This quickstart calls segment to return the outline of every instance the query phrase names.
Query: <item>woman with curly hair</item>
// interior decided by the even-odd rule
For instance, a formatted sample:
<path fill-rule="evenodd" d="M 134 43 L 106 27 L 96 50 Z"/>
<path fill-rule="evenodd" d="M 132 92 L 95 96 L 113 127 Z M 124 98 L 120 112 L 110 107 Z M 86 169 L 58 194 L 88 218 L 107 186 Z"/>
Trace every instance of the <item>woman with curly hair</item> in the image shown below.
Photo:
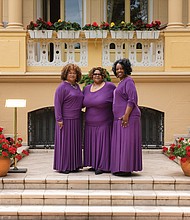
<path fill-rule="evenodd" d="M 91 69 L 89 73 L 89 77 L 93 80 L 93 83 L 89 85 L 84 88 L 84 99 L 83 104 L 86 108 L 85 119 L 84 158 L 84 166 L 91 166 L 90 170 L 95 171 L 96 175 L 106 172 L 110 171 L 110 159 L 111 139 L 113 119 L 112 106 L 113 97 L 113 93 L 115 86 L 113 83 L 105 81 L 106 75 L 106 70 L 100 67 L 96 67 Z"/>
<path fill-rule="evenodd" d="M 78 171 L 82 166 L 82 151 L 81 130 L 82 132 L 81 123 L 81 111 L 83 99 L 83 94 L 77 82 L 81 79 L 81 69 L 77 65 L 73 64 L 68 64 L 64 66 L 61 72 L 61 77 L 62 81 L 56 90 L 54 99 L 55 117 L 56 121 L 55 132 L 55 139 L 54 160 L 54 164 L 53 168 L 58 171 L 62 173 L 68 174 L 70 172 L 74 172 Z"/>
<path fill-rule="evenodd" d="M 132 71 L 131 64 L 129 60 L 124 58 L 116 61 L 113 65 L 112 69 L 115 75 L 120 81 L 114 93 L 113 104 L 113 108 L 114 118 L 112 139 L 111 150 L 111 171 L 114 175 L 125 176 L 130 176 L 132 171 L 142 171 L 142 158 L 141 135 L 141 119 L 140 121 L 141 114 L 140 110 L 138 106 L 138 98 L 136 89 L 135 84 L 133 80 L 130 76 Z"/>

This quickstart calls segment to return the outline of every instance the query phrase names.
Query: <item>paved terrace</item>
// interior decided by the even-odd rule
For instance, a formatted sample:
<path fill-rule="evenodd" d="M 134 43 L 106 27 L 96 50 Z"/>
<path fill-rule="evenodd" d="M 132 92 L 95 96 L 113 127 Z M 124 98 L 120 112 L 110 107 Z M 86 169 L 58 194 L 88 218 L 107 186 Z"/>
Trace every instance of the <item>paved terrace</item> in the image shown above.
<path fill-rule="evenodd" d="M 84 176 L 88 176 L 89 178 L 93 177 L 100 178 L 100 179 L 106 177 L 112 178 L 116 178 L 113 174 L 106 173 L 99 175 L 95 175 L 94 172 L 89 172 L 85 167 L 80 173 L 61 174 L 53 170 L 53 156 L 54 150 L 44 149 L 31 149 L 29 156 L 24 158 L 18 163 L 18 167 L 23 168 L 27 168 L 27 173 L 24 174 L 20 173 L 15 174 L 9 173 L 6 179 L 11 178 L 33 178 L 48 179 L 46 178 L 51 177 L 72 176 L 79 177 Z M 133 173 L 132 179 L 143 179 L 150 178 L 154 179 L 161 178 L 168 179 L 166 178 L 182 179 L 180 178 L 186 179 L 189 177 L 185 177 L 182 171 L 180 166 L 176 163 L 170 160 L 164 155 L 160 149 L 158 150 L 151 149 L 147 150 L 143 150 L 143 171 L 139 172 Z M 118 177 L 119 179 L 123 177 Z M 124 177 L 127 178 L 129 177 Z"/>
<path fill-rule="evenodd" d="M 0 178 L 0 219 L 19 220 L 76 220 L 125 220 L 190 220 L 190 177 L 184 176 L 180 166 L 176 163 L 170 160 L 158 150 L 143 150 L 143 171 L 138 173 L 134 173 L 132 177 L 118 177 L 108 173 L 100 175 L 95 175 L 94 172 L 89 172 L 86 167 L 79 173 L 62 174 L 57 172 L 52 169 L 53 159 L 53 150 L 30 150 L 30 155 L 22 159 L 18 164 L 18 168 L 28 168 L 27 173 L 9 173 L 6 177 Z"/>

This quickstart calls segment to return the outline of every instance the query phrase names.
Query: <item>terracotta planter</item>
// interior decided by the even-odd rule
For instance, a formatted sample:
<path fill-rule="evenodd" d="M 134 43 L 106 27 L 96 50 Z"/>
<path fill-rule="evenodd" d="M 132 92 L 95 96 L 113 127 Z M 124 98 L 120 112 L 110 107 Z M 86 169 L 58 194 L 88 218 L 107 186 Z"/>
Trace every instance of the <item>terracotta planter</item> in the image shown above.
<path fill-rule="evenodd" d="M 8 171 L 9 171 L 11 163 L 10 159 L 6 157 L 0 156 L 0 177 L 2 177 L 6 176 Z"/>
<path fill-rule="evenodd" d="M 183 163 L 182 161 L 181 163 L 181 167 L 183 171 L 186 176 L 190 176 L 190 157 L 187 157 L 187 161 Z"/>

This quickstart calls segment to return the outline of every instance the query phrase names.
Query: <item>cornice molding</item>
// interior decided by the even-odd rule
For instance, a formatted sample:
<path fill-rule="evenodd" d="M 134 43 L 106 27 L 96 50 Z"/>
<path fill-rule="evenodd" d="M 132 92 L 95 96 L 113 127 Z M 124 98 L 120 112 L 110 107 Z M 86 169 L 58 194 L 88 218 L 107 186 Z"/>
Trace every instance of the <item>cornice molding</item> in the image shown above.
<path fill-rule="evenodd" d="M 189 83 L 190 81 L 190 72 L 169 72 L 165 73 L 161 72 L 152 73 L 138 72 L 133 72 L 131 76 L 134 80 L 135 82 L 140 83 Z M 48 83 L 57 83 L 61 81 L 60 77 L 60 73 L 5 73 L 0 73 L 0 83 Z M 112 74 L 110 74 L 113 83 L 117 83 L 119 80 Z"/>

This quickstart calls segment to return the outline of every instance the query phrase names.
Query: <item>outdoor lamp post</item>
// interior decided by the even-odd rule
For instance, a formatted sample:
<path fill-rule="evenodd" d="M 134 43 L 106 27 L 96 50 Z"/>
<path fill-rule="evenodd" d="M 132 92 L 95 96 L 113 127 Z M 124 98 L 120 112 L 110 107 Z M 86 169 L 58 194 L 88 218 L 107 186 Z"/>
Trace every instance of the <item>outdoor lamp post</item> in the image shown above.
<path fill-rule="evenodd" d="M 14 140 L 16 144 L 17 136 L 17 108 L 24 107 L 26 107 L 26 100 L 24 99 L 7 99 L 5 105 L 5 107 L 10 107 L 14 108 Z"/>
<path fill-rule="evenodd" d="M 26 100 L 24 99 L 7 99 L 5 105 L 5 107 L 9 107 L 14 108 L 14 120 L 13 118 L 14 126 L 14 141 L 16 144 L 17 138 L 17 108 L 24 107 L 26 107 Z M 22 172 L 22 173 L 27 171 L 27 169 L 23 168 L 25 169 L 18 169 L 16 166 L 16 157 L 14 160 L 14 169 L 13 169 L 8 172 Z"/>

